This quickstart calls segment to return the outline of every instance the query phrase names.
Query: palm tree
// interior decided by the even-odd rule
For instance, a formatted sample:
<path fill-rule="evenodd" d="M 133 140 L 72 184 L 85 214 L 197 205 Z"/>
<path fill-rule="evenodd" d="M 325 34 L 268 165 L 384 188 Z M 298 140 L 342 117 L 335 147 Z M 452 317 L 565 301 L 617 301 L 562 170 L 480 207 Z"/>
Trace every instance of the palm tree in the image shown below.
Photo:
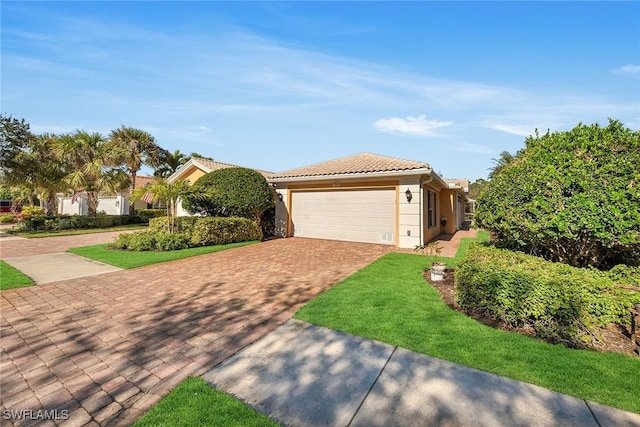
<path fill-rule="evenodd" d="M 174 232 L 175 218 L 177 215 L 177 208 L 179 201 L 187 192 L 189 188 L 189 181 L 183 180 L 179 180 L 169 183 L 165 178 L 157 178 L 144 187 L 140 187 L 133 192 L 132 197 L 132 202 L 141 198 L 148 193 L 152 194 L 152 201 L 162 200 L 166 203 L 167 215 L 167 230 L 170 234 Z"/>
<path fill-rule="evenodd" d="M 131 182 L 130 196 L 135 191 L 136 181 L 136 176 L 143 164 L 148 165 L 155 168 L 160 165 L 162 158 L 166 151 L 156 144 L 155 139 L 150 133 L 136 128 L 126 127 L 124 125 L 119 128 L 112 131 L 110 135 L 110 139 L 111 143 L 124 150 L 124 163 Z M 131 202 L 129 214 L 134 216 L 134 204 Z"/>
<path fill-rule="evenodd" d="M 82 130 L 78 130 L 72 134 L 64 135 L 58 139 L 56 146 L 56 153 L 60 159 L 69 164 L 70 172 L 64 176 L 63 182 L 75 191 L 82 191 L 86 192 L 88 204 L 88 215 L 93 216 L 97 215 L 98 199 L 100 192 L 117 192 L 126 189 L 131 183 L 125 171 L 118 166 L 122 164 L 127 153 L 120 147 L 110 143 L 101 133 L 89 133 Z"/>
<path fill-rule="evenodd" d="M 65 164 L 61 162 L 55 151 L 58 143 L 58 137 L 54 135 L 45 133 L 34 137 L 27 142 L 13 159 L 13 167 L 11 173 L 7 174 L 3 180 L 6 184 L 23 190 L 28 194 L 36 193 L 45 213 L 51 215 L 56 214 L 56 194 L 66 188 L 62 182 L 63 177 L 69 172 Z"/>
<path fill-rule="evenodd" d="M 489 174 L 489 179 L 491 179 L 497 175 L 502 170 L 511 163 L 517 158 L 517 154 L 514 155 L 507 151 L 501 151 L 499 159 L 494 158 L 490 159 L 494 162 L 494 167 L 490 168 L 491 172 Z"/>
<path fill-rule="evenodd" d="M 173 174 L 178 168 L 189 160 L 187 156 L 179 150 L 175 150 L 173 153 L 167 152 L 165 154 L 161 159 L 161 163 L 154 172 L 154 176 L 157 177 L 166 178 Z"/>

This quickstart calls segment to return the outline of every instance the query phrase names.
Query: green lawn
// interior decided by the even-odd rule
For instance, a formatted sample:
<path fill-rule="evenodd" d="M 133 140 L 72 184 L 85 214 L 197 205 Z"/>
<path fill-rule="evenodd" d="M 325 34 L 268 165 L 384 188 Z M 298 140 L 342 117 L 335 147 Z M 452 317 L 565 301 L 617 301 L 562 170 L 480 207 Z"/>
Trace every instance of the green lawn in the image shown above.
<path fill-rule="evenodd" d="M 73 229 L 53 231 L 46 231 L 42 230 L 38 231 L 23 231 L 7 230 L 7 232 L 17 236 L 28 238 L 40 238 L 49 237 L 66 236 L 88 234 L 110 232 L 116 231 L 139 230 L 144 230 L 148 228 L 148 225 L 134 224 L 124 225 L 111 227 L 84 229 Z"/>
<path fill-rule="evenodd" d="M 31 286 L 35 282 L 21 272 L 3 261 L 0 261 L 0 290 L 5 290 L 24 287 Z"/>
<path fill-rule="evenodd" d="M 449 308 L 442 302 L 440 294 L 423 279 L 422 273 L 431 263 L 422 255 L 390 253 L 346 279 L 301 308 L 295 317 L 308 322 L 376 340 L 526 382 L 536 384 L 556 391 L 627 410 L 640 413 L 640 360 L 631 356 L 569 349 L 560 345 L 552 345 L 520 335 L 491 328 Z"/>
<path fill-rule="evenodd" d="M 69 249 L 68 252 L 121 268 L 127 269 L 200 255 L 216 252 L 257 243 L 257 241 L 251 241 L 224 245 L 199 247 L 173 251 L 166 251 L 162 252 L 150 251 L 142 252 L 108 249 L 110 244 L 102 244 L 73 248 Z"/>
<path fill-rule="evenodd" d="M 133 425 L 137 427 L 152 426 L 156 427 L 165 426 L 235 426 L 239 427 L 262 426 L 276 427 L 278 424 L 239 401 L 229 395 L 212 388 L 201 378 L 187 378 Z"/>

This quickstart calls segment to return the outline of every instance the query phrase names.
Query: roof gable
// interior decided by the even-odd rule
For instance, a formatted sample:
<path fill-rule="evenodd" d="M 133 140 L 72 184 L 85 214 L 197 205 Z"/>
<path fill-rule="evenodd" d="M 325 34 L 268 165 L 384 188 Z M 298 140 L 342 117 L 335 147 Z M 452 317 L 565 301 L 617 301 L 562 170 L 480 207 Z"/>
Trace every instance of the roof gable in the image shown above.
<path fill-rule="evenodd" d="M 208 173 L 217 170 L 229 168 L 238 168 L 242 166 L 220 162 L 213 160 L 196 157 L 192 157 L 189 161 L 182 165 L 168 178 L 169 183 L 179 179 L 192 165 L 206 173 Z M 271 172 L 253 169 L 260 173 L 267 179 L 271 177 L 274 174 Z"/>
<path fill-rule="evenodd" d="M 431 169 L 429 163 L 402 159 L 370 153 L 361 153 L 352 155 L 307 166 L 293 169 L 272 175 L 271 178 L 288 178 L 317 176 L 342 175 L 382 172 L 406 172 L 404 171 Z"/>

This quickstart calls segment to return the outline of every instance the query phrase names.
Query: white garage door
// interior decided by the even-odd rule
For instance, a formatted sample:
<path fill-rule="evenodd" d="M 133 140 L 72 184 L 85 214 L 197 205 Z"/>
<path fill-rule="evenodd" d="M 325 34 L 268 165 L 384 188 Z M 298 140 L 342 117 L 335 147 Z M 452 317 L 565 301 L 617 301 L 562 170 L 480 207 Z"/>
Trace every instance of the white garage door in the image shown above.
<path fill-rule="evenodd" d="M 395 244 L 396 204 L 395 200 L 396 194 L 395 188 L 385 189 L 350 190 L 306 191 L 292 191 L 292 211 L 293 232 L 294 236 L 373 243 Z"/>

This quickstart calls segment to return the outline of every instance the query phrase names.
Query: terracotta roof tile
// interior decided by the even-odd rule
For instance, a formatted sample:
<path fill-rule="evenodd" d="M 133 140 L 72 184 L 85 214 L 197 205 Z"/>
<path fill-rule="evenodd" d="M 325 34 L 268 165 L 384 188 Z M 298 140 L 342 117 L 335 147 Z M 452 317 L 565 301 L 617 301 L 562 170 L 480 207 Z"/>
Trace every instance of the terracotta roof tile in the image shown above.
<path fill-rule="evenodd" d="M 361 153 L 344 157 L 286 171 L 273 175 L 272 178 L 285 178 L 349 174 L 400 171 L 406 171 L 418 169 L 430 169 L 430 165 L 426 162 L 422 162 L 407 160 L 370 153 Z"/>
<path fill-rule="evenodd" d="M 212 171 L 228 168 L 241 167 L 241 166 L 219 162 L 217 161 L 206 159 L 198 157 L 194 157 L 193 160 L 199 163 Z M 270 178 L 273 174 L 272 172 L 254 169 L 261 174 L 266 178 Z"/>

